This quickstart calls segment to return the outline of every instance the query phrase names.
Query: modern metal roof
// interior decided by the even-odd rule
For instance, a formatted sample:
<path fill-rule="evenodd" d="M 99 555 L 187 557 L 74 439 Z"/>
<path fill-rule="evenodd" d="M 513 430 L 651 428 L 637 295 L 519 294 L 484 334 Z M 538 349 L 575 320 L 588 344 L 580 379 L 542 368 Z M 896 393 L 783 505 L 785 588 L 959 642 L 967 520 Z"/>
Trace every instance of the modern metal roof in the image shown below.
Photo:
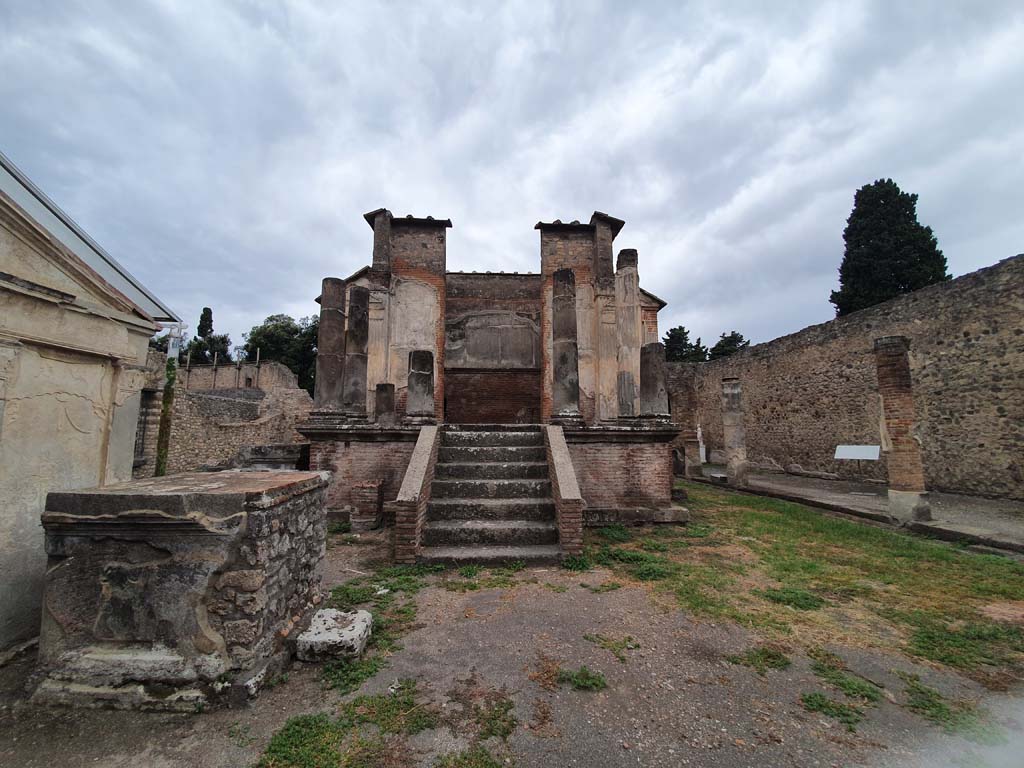
<path fill-rule="evenodd" d="M 111 285 L 123 294 L 157 322 L 181 322 L 180 318 L 162 302 L 86 233 L 0 151 L 0 189 L 12 199 L 54 237 Z"/>

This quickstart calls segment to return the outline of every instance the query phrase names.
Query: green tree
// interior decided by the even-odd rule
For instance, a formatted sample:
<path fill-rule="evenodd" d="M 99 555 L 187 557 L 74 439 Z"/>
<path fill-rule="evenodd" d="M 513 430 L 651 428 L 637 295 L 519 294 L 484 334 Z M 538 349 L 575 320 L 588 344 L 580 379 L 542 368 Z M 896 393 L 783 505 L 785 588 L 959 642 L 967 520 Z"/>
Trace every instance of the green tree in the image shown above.
<path fill-rule="evenodd" d="M 713 360 L 729 356 L 749 346 L 749 341 L 745 339 L 743 335 L 734 330 L 728 334 L 722 333 L 719 340 L 709 351 L 708 359 Z"/>
<path fill-rule="evenodd" d="M 244 337 L 246 341 L 244 348 L 245 361 L 255 362 L 258 348 L 260 360 L 270 360 L 279 362 L 287 366 L 297 377 L 299 386 L 304 388 L 312 394 L 314 385 L 319 318 L 315 316 L 303 318 L 298 321 L 287 315 L 279 314 L 267 317 L 262 324 L 253 327 Z"/>
<path fill-rule="evenodd" d="M 668 330 L 663 339 L 666 360 L 672 362 L 702 362 L 707 359 L 708 351 L 702 344 L 699 336 L 694 343 L 689 340 L 689 332 L 683 325 Z"/>
<path fill-rule="evenodd" d="M 209 337 L 213 332 L 213 318 L 212 309 L 208 307 L 203 307 L 197 329 L 197 336 L 204 339 Z"/>
<path fill-rule="evenodd" d="M 183 348 L 180 360 L 190 360 L 190 364 L 212 364 L 216 358 L 218 363 L 227 363 L 232 361 L 230 338 L 228 334 L 214 334 L 213 315 L 211 308 L 204 307 L 201 314 L 197 331 L 197 335 Z"/>
<path fill-rule="evenodd" d="M 830 300 L 839 316 L 872 306 L 923 287 L 950 279 L 945 258 L 930 227 L 918 223 L 916 208 L 918 195 L 903 192 L 892 179 L 882 179 L 862 187 L 855 193 L 854 206 L 844 231 L 845 253 L 839 270 L 840 288 L 831 293 Z"/>

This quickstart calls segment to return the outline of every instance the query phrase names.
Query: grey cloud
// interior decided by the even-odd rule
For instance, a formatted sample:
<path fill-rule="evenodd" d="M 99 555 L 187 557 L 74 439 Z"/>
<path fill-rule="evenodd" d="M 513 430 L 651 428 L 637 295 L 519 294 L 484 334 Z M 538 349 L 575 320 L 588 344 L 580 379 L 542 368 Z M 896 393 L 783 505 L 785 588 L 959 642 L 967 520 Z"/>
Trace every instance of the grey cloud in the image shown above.
<path fill-rule="evenodd" d="M 310 314 L 322 275 L 346 275 L 368 261 L 372 236 L 360 214 L 381 204 L 403 213 L 452 217 L 448 260 L 452 269 L 534 270 L 538 265 L 537 219 L 584 218 L 597 208 L 627 220 L 619 244 L 640 249 L 642 283 L 668 301 L 663 326 L 684 323 L 707 342 L 733 327 L 760 341 L 829 319 L 845 221 L 856 187 L 883 175 L 920 194 L 919 216 L 934 229 L 956 275 L 1024 250 L 1020 179 L 1024 170 L 1024 102 L 1015 96 L 1024 77 L 1024 17 L 1017 4 L 841 2 L 825 4 L 615 3 L 408 4 L 24 2 L 0 8 L 0 146 L 64 208 L 192 324 L 205 304 L 234 339 L 270 313 Z"/>

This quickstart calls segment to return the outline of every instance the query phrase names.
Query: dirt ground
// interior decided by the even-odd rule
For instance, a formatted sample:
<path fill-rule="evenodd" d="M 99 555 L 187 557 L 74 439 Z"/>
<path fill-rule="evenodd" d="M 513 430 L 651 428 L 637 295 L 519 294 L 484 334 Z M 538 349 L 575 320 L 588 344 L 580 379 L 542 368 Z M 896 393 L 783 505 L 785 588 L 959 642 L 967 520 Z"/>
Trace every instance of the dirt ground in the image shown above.
<path fill-rule="evenodd" d="M 592 591 L 614 577 L 605 567 L 580 573 L 556 568 L 517 571 L 512 586 L 451 592 L 436 578 L 414 595 L 417 627 L 401 638 L 402 648 L 388 658 L 386 666 L 362 685 L 358 694 L 386 693 L 399 679 L 415 679 L 425 698 L 442 713 L 459 706 L 460 691 L 490 692 L 510 699 L 515 724 L 506 740 L 494 735 L 485 742 L 496 763 L 448 763 L 452 765 L 579 766 L 1019 766 L 1024 706 L 1010 693 L 994 693 L 950 670 L 911 661 L 907 656 L 860 648 L 829 647 L 858 675 L 880 686 L 884 694 L 853 731 L 835 719 L 802 707 L 801 696 L 824 689 L 807 656 L 795 650 L 790 667 L 759 672 L 728 660 L 758 645 L 759 638 L 731 621 L 702 619 L 654 597 L 648 585 L 634 581 L 607 592 Z M 324 685 L 319 666 L 295 664 L 284 681 L 265 691 L 248 708 L 181 715 L 39 709 L 25 703 L 25 686 L 32 676 L 33 656 L 28 653 L 0 670 L 0 766 L 24 768 L 61 766 L 237 768 L 257 764 L 272 736 L 293 716 L 322 712 L 333 714 L 356 693 L 343 696 Z M 898 673 L 911 673 L 952 701 L 981 702 L 1003 734 L 991 747 L 945 731 L 900 704 L 904 683 Z M 384 552 L 383 538 L 369 535 L 350 545 L 332 540 L 325 579 L 331 585 L 371 573 Z M 400 764 L 429 765 L 470 745 L 470 737 L 456 728 L 442 726 L 408 737 Z M 577 690 L 552 679 L 555 665 L 566 670 L 585 666 L 605 676 L 605 690 Z M 592 638 L 632 639 L 615 653 Z"/>

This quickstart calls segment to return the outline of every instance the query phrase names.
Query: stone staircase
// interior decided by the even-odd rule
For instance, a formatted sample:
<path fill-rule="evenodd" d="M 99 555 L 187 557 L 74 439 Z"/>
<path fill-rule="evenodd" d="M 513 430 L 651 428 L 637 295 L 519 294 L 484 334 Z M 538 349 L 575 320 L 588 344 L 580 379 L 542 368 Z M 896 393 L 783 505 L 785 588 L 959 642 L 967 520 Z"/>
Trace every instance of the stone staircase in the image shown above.
<path fill-rule="evenodd" d="M 422 538 L 421 559 L 426 562 L 441 562 L 453 564 L 498 563 L 519 560 L 529 564 L 556 563 L 560 553 L 554 503 L 541 427 L 535 425 L 444 426 Z"/>

